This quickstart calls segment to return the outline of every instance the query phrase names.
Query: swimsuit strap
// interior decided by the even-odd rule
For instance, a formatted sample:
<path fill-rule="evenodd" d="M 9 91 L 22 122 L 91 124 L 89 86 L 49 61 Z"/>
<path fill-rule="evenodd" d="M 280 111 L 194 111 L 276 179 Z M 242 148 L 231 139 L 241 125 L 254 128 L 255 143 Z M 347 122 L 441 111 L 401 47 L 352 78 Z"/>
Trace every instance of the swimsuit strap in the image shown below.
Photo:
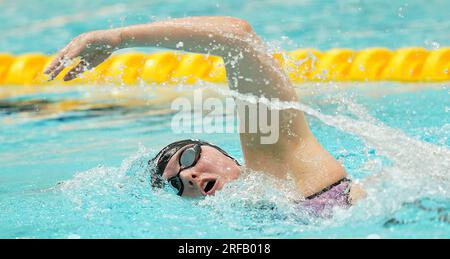
<path fill-rule="evenodd" d="M 351 182 L 351 180 L 347 178 L 344 178 L 327 187 L 319 192 L 309 196 L 304 199 L 308 200 L 313 199 L 318 196 L 328 191 L 334 187 L 344 182 Z"/>

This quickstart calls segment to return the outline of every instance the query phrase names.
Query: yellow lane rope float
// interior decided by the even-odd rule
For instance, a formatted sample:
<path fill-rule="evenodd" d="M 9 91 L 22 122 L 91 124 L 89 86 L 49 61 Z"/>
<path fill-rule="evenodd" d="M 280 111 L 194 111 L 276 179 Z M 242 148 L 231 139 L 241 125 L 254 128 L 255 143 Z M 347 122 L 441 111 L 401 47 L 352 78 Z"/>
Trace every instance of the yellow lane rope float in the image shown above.
<path fill-rule="evenodd" d="M 84 73 L 78 78 L 70 82 L 63 82 L 62 77 L 73 65 L 66 68 L 53 82 L 48 82 L 43 72 L 53 57 L 40 54 L 31 53 L 15 56 L 0 53 L 0 85 L 89 84 L 109 84 L 132 85 L 142 83 L 164 83 L 171 84 L 184 83 L 191 84 L 200 80 L 217 83 L 222 83 L 226 82 L 223 60 L 219 57 L 195 54 L 168 52 L 147 53 L 126 53 L 114 55 L 96 68 Z M 394 50 L 379 48 L 364 49 L 359 51 L 348 49 L 332 49 L 323 52 L 315 49 L 301 49 L 288 52 L 273 54 L 294 83 L 313 81 L 391 81 L 414 82 L 437 82 L 450 81 L 450 48 L 442 48 L 430 51 L 423 48 L 411 47 Z"/>

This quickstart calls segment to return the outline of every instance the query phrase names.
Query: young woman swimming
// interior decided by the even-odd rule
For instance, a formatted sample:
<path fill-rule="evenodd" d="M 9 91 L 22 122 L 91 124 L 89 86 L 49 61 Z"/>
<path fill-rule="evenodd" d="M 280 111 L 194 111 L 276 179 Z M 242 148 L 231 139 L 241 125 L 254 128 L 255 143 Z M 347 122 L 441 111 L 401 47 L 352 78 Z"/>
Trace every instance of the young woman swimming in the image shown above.
<path fill-rule="evenodd" d="M 298 103 L 298 97 L 287 76 L 272 55 L 268 54 L 267 48 L 248 23 L 241 19 L 229 17 L 189 17 L 107 30 L 93 31 L 79 35 L 60 51 L 45 72 L 53 80 L 73 59 L 80 58 L 80 62 L 64 76 L 64 80 L 72 80 L 86 70 L 96 67 L 111 55 L 115 50 L 131 47 L 160 47 L 198 53 L 205 53 L 223 57 L 228 83 L 231 90 L 243 95 L 251 95 L 261 98 Z M 323 148 L 312 133 L 302 111 L 293 108 L 279 110 L 279 137 L 275 143 L 265 144 L 260 141 L 264 133 L 259 128 L 255 133 L 239 132 L 246 168 L 267 173 L 281 179 L 292 178 L 299 192 L 306 198 L 301 203 L 317 212 L 334 205 L 348 206 L 362 195 L 362 191 L 347 178 L 347 173 L 341 164 Z M 211 195 L 239 177 L 243 168 L 236 160 L 219 147 L 200 140 L 183 140 L 168 145 L 160 151 L 154 159 L 149 162 L 152 169 L 152 186 L 161 187 L 167 182 L 177 190 L 179 196 L 193 197 Z M 240 123 L 249 123 L 252 118 L 240 112 Z M 236 102 L 238 106 L 244 104 Z"/>

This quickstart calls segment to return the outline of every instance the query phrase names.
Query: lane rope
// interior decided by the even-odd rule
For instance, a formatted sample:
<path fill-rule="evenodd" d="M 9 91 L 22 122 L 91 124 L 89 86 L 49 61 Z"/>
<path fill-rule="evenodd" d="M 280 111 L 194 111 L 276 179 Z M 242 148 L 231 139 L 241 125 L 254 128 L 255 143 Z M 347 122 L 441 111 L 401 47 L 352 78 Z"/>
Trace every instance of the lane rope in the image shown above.
<path fill-rule="evenodd" d="M 78 78 L 69 82 L 65 82 L 61 79 L 75 64 L 68 67 L 53 81 L 49 82 L 43 72 L 53 57 L 38 53 L 30 53 L 14 56 L 7 53 L 0 53 L 0 85 L 25 85 L 102 84 L 135 85 L 141 82 L 161 84 L 178 84 L 182 82 L 186 84 L 192 84 L 199 80 L 217 83 L 226 83 L 224 62 L 220 57 L 197 54 L 171 52 L 141 53 L 133 53 L 115 54 L 96 68 L 84 73 Z M 285 70 L 294 83 L 321 81 L 368 81 L 433 82 L 450 81 L 450 48 L 443 48 L 432 50 L 416 47 L 409 47 L 395 50 L 391 50 L 384 48 L 372 48 L 360 50 L 342 49 L 331 49 L 323 52 L 315 49 L 302 49 L 286 52 L 273 54 L 275 58 Z"/>

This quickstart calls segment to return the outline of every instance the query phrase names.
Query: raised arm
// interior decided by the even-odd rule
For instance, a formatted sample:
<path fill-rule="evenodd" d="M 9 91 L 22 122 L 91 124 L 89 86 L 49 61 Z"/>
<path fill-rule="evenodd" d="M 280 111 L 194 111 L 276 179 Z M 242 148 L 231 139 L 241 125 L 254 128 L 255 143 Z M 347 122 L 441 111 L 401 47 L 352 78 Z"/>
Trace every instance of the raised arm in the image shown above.
<path fill-rule="evenodd" d="M 66 61 L 81 56 L 81 62 L 65 76 L 65 80 L 71 80 L 85 70 L 96 66 L 104 60 L 114 51 L 121 48 L 151 46 L 216 55 L 223 58 L 225 65 L 228 82 L 231 89 L 236 91 L 240 94 L 262 97 L 269 99 L 274 98 L 284 102 L 299 102 L 295 90 L 273 56 L 269 54 L 263 42 L 253 31 L 248 23 L 240 19 L 228 17 L 191 17 L 157 22 L 114 29 L 90 32 L 77 37 L 60 52 L 46 71 L 52 78 L 56 77 L 66 65 Z M 279 113 L 279 137 L 273 144 L 262 143 L 261 139 L 264 134 L 258 127 L 256 133 L 240 132 L 241 143 L 247 168 L 266 172 L 278 177 L 283 178 L 290 174 L 303 194 L 308 195 L 315 193 L 344 177 L 346 172 L 339 163 L 320 145 L 311 132 L 302 111 L 295 109 L 270 110 Z M 239 109 L 244 103 L 237 101 L 241 123 L 249 124 L 251 118 L 245 115 L 245 110 Z"/>

